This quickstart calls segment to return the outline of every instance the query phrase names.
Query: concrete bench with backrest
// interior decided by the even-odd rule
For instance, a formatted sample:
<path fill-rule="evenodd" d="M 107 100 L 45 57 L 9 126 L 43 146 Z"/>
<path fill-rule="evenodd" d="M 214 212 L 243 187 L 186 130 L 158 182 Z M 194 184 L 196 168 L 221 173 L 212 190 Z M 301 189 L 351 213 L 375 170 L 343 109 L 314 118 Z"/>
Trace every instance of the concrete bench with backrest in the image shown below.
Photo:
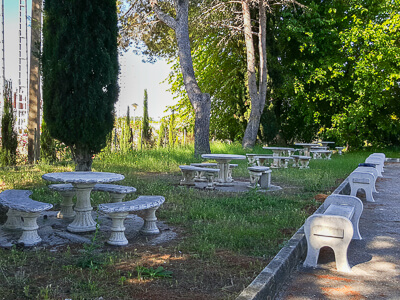
<path fill-rule="evenodd" d="M 334 251 L 337 270 L 343 272 L 347 272 L 351 271 L 348 261 L 347 254 L 348 247 L 352 239 L 362 239 L 359 230 L 359 220 L 364 207 L 361 200 L 353 196 L 336 194 L 327 197 L 323 205 L 324 210 L 322 214 L 314 214 L 307 219 L 304 226 L 305 235 L 307 240 L 307 256 L 303 265 L 306 267 L 317 267 L 319 252 L 322 247 L 330 247 Z"/>
<path fill-rule="evenodd" d="M 375 167 L 359 166 L 352 172 L 364 172 L 373 174 L 375 181 L 373 185 L 373 189 L 372 192 L 374 192 L 378 193 L 376 189 L 376 181 L 379 176 L 379 174 Z"/>
<path fill-rule="evenodd" d="M 250 185 L 247 187 L 254 188 L 255 188 L 259 186 L 261 189 L 269 189 L 271 185 L 271 175 L 272 171 L 269 167 L 257 166 L 250 166 L 252 167 L 248 167 L 248 169 L 250 176 Z"/>
<path fill-rule="evenodd" d="M 156 224 L 157 219 L 155 215 L 155 212 L 165 200 L 165 198 L 161 196 L 140 196 L 136 199 L 131 201 L 102 204 L 98 205 L 98 210 L 108 214 L 108 215 L 112 220 L 111 235 L 107 243 L 112 245 L 119 246 L 127 245 L 128 241 L 125 236 L 125 232 L 124 221 L 130 212 L 145 211 L 144 222 L 140 232 L 147 235 L 154 234 L 158 234 L 160 231 Z"/>
<path fill-rule="evenodd" d="M 195 179 L 197 173 L 202 172 L 207 179 L 208 183 L 206 189 L 214 189 L 214 179 L 216 175 L 217 177 L 220 170 L 219 169 L 209 168 L 203 168 L 192 166 L 184 165 L 180 165 L 179 167 L 182 173 L 183 177 L 184 178 L 180 181 L 180 185 L 184 185 L 193 186 L 195 185 L 194 181 L 194 177 Z"/>
<path fill-rule="evenodd" d="M 365 163 L 371 163 L 376 165 L 376 168 L 379 174 L 380 174 L 381 176 L 384 171 L 384 165 L 385 159 L 384 154 L 380 154 L 376 153 L 377 154 L 371 154 L 365 161 Z"/>
<path fill-rule="evenodd" d="M 356 196 L 359 189 L 360 189 L 364 190 L 366 196 L 366 200 L 369 202 L 375 202 L 372 193 L 375 189 L 375 183 L 376 179 L 374 175 L 371 173 L 365 172 L 353 171 L 348 177 L 349 184 L 351 190 L 350 195 L 355 196 Z"/>
<path fill-rule="evenodd" d="M 30 198 L 32 192 L 28 190 L 6 190 L 0 193 L 0 204 L 9 209 L 8 215 L 8 219 L 4 226 L 11 229 L 22 229 L 22 234 L 18 242 L 23 244 L 26 246 L 32 246 L 38 244 L 42 240 L 38 234 L 37 229 L 38 231 L 37 219 L 43 211 L 50 210 L 53 206 L 52 204 L 36 201 Z"/>
<path fill-rule="evenodd" d="M 218 165 L 217 163 L 192 163 L 189 165 L 202 168 L 212 168 L 216 169 Z M 229 164 L 229 167 L 227 175 L 227 182 L 233 182 L 232 173 L 233 169 L 239 166 L 237 165 L 239 164 Z M 196 181 L 207 181 L 207 177 L 204 174 L 204 172 L 196 172 L 196 175 L 194 179 Z"/>
<path fill-rule="evenodd" d="M 73 218 L 76 214 L 73 209 L 73 203 L 72 199 L 75 195 L 76 191 L 72 184 L 52 184 L 48 186 L 51 190 L 59 192 L 63 199 L 60 205 L 60 210 L 56 217 L 60 218 L 64 218 L 68 219 Z M 136 192 L 136 188 L 132 187 L 112 184 L 96 184 L 92 191 L 106 192 L 110 195 L 111 202 L 122 202 L 126 195 Z"/>

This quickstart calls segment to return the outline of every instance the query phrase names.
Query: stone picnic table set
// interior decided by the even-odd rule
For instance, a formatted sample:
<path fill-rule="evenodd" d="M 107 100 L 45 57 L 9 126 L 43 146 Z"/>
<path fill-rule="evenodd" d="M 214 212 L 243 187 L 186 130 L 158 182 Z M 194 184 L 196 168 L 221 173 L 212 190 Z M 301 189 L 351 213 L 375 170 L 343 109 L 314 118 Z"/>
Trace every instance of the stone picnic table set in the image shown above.
<path fill-rule="evenodd" d="M 113 184 L 109 183 L 124 180 L 124 175 L 105 172 L 63 172 L 43 174 L 42 179 L 54 183 L 48 186 L 51 190 L 59 192 L 62 197 L 61 208 L 57 217 L 72 222 L 68 225 L 67 230 L 74 233 L 82 233 L 95 231 L 98 225 L 92 216 L 91 191 L 108 192 L 112 203 L 103 203 L 98 206 L 98 211 L 107 214 L 112 220 L 111 235 L 107 243 L 118 246 L 127 245 L 128 241 L 124 234 L 125 228 L 123 223 L 130 212 L 145 211 L 144 222 L 140 232 L 144 234 L 158 234 L 159 230 L 156 224 L 155 212 L 165 200 L 163 196 L 140 196 L 136 199 L 123 202 L 123 198 L 128 194 L 135 193 L 136 189 L 132 187 Z M 0 195 L 0 204 L 8 209 L 7 220 L 3 227 L 9 229 L 22 229 L 22 234 L 18 242 L 26 246 L 34 246 L 42 241 L 37 232 L 38 228 L 37 219 L 43 212 L 52 208 L 52 204 L 36 201 L 30 198 L 32 192 L 28 190 L 5 190 Z M 76 205 L 72 200 L 76 194 Z"/>
<path fill-rule="evenodd" d="M 231 160 L 246 160 L 246 155 L 228 154 L 203 154 L 201 158 L 209 160 L 215 160 L 217 163 L 193 163 L 189 165 L 183 165 L 179 166 L 184 178 L 180 181 L 180 185 L 191 186 L 196 186 L 196 182 L 207 181 L 206 189 L 212 190 L 218 187 L 234 187 L 239 184 L 232 177 L 232 172 L 234 168 L 238 167 L 238 164 L 232 164 Z M 247 186 L 247 188 L 254 188 L 258 187 L 263 190 L 267 190 L 273 187 L 276 189 L 280 187 L 271 186 L 271 171 L 269 167 L 259 166 L 249 166 L 248 169 L 250 177 L 250 182 Z"/>

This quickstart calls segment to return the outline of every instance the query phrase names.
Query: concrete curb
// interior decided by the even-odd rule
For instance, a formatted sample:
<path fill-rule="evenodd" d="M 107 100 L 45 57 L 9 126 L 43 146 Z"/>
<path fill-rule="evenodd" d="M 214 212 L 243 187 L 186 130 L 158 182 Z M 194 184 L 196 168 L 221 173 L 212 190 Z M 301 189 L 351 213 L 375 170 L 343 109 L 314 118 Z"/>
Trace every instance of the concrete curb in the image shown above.
<path fill-rule="evenodd" d="M 289 277 L 291 272 L 299 265 L 300 261 L 305 259 L 307 248 L 307 242 L 304 233 L 304 225 L 291 237 L 286 246 L 283 247 L 273 259 L 261 272 L 253 281 L 250 285 L 243 290 L 236 300 L 266 300 L 275 299 L 275 298 Z M 350 194 L 350 186 L 347 177 L 332 194 Z M 314 213 L 322 213 L 324 207 L 320 206 Z"/>

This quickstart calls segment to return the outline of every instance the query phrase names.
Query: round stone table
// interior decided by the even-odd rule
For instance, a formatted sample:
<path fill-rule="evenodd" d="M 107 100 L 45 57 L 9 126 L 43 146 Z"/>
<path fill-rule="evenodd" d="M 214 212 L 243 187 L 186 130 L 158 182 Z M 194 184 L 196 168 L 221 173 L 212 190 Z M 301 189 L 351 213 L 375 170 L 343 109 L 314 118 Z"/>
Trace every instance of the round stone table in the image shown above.
<path fill-rule="evenodd" d="M 231 160 L 242 160 L 246 159 L 246 156 L 242 155 L 226 154 L 203 154 L 201 158 L 215 160 L 217 163 L 217 167 L 220 171 L 218 175 L 217 183 L 215 184 L 222 186 L 229 186 L 233 185 L 232 181 L 233 181 L 228 174 L 229 170 L 229 164 Z"/>
<path fill-rule="evenodd" d="M 51 182 L 71 183 L 75 187 L 76 191 L 77 201 L 74 209 L 76 213 L 75 218 L 72 223 L 68 225 L 67 230 L 73 232 L 87 232 L 96 230 L 96 223 L 91 216 L 91 212 L 93 209 L 90 202 L 90 193 L 96 183 L 108 183 L 123 180 L 124 176 L 120 174 L 101 172 L 63 172 L 61 173 L 49 173 L 42 176 L 43 179 Z"/>

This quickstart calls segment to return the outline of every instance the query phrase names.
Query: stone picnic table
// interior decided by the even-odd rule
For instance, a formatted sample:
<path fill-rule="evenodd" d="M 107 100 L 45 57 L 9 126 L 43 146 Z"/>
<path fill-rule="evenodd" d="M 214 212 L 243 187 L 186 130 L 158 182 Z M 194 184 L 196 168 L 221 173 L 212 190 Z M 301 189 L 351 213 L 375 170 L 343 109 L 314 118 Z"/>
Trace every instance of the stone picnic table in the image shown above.
<path fill-rule="evenodd" d="M 283 157 L 283 156 L 288 159 L 290 158 L 291 154 L 291 152 L 293 152 L 296 150 L 294 148 L 286 147 L 263 147 L 263 149 L 267 150 L 271 150 L 273 153 L 273 157 Z M 282 159 L 279 158 L 275 159 L 274 160 L 272 166 L 276 168 L 279 168 L 286 165 L 285 160 L 284 160 L 282 164 Z"/>
<path fill-rule="evenodd" d="M 231 160 L 242 160 L 246 159 L 246 155 L 224 154 L 202 154 L 202 158 L 206 159 L 215 160 L 217 163 L 217 167 L 220 171 L 218 175 L 217 183 L 215 184 L 222 186 L 229 186 L 233 185 L 232 181 L 233 182 L 228 175 L 229 169 L 229 164 Z"/>
<path fill-rule="evenodd" d="M 67 230 L 71 232 L 87 232 L 96 230 L 96 223 L 91 216 L 91 212 L 93 209 L 90 202 L 90 195 L 94 186 L 99 183 L 108 183 L 123 180 L 125 176 L 119 174 L 104 172 L 63 172 L 59 173 L 51 173 L 45 174 L 41 177 L 46 181 L 55 182 L 70 183 L 75 187 L 77 199 L 76 204 L 74 209 L 76 213 L 76 215 L 72 223 L 68 225 Z"/>

